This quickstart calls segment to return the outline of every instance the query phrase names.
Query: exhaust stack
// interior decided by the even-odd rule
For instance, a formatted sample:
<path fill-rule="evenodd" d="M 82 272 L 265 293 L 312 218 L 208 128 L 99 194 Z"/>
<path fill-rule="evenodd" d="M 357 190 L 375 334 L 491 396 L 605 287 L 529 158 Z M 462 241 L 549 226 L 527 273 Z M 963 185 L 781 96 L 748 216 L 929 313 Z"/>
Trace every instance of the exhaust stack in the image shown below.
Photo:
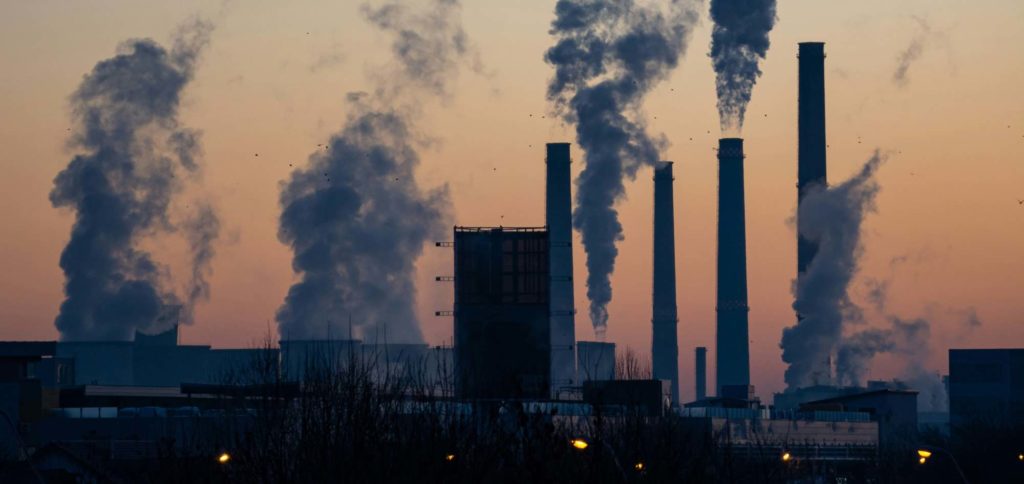
<path fill-rule="evenodd" d="M 695 350 L 695 400 L 699 402 L 706 399 L 706 355 L 707 351 L 706 347 L 697 347 Z"/>
<path fill-rule="evenodd" d="M 718 247 L 717 262 L 716 347 L 717 395 L 722 396 L 724 386 L 749 386 L 748 305 L 745 239 L 745 218 L 743 154 L 743 140 L 739 138 L 724 138 L 719 140 L 718 158 L 719 163 Z"/>
<path fill-rule="evenodd" d="M 653 378 L 670 381 L 671 402 L 674 407 L 679 404 L 679 396 L 676 289 L 674 229 L 673 188 L 672 162 L 658 162 L 654 172 L 654 224 L 652 344 Z"/>
<path fill-rule="evenodd" d="M 808 191 L 815 186 L 825 187 L 826 183 L 825 93 L 824 72 L 824 42 L 805 42 L 799 44 L 798 117 L 798 204 L 802 202 Z M 798 278 L 805 272 L 818 250 L 815 244 L 803 238 L 798 229 Z"/>
<path fill-rule="evenodd" d="M 546 147 L 546 224 L 548 229 L 550 278 L 549 293 L 551 366 L 550 375 L 552 397 L 556 399 L 560 390 L 577 384 L 574 324 L 574 300 L 571 208 L 570 143 L 548 143 Z"/>

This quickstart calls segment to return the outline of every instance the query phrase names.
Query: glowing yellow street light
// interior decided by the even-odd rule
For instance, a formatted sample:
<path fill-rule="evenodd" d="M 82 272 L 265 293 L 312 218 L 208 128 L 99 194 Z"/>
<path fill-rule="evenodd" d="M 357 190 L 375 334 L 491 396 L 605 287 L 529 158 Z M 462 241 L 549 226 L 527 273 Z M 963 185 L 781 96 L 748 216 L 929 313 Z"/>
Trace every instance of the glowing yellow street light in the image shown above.
<path fill-rule="evenodd" d="M 226 464 L 230 461 L 231 457 L 227 452 L 223 452 L 225 453 L 220 454 L 217 459 L 218 463 L 222 464 Z"/>
<path fill-rule="evenodd" d="M 792 455 L 787 451 L 782 454 L 781 458 L 783 462 L 787 462 L 791 460 L 792 459 Z"/>
<path fill-rule="evenodd" d="M 585 440 L 581 439 L 572 439 L 571 443 L 573 447 L 579 450 L 585 450 L 589 445 Z"/>
<path fill-rule="evenodd" d="M 926 463 L 927 459 L 928 458 L 922 457 L 919 458 L 919 463 L 923 465 L 924 464 Z"/>
<path fill-rule="evenodd" d="M 638 471 L 643 471 L 645 467 L 644 463 L 642 462 L 638 462 L 634 465 L 634 469 Z"/>
<path fill-rule="evenodd" d="M 1019 461 L 1020 461 L 1024 462 L 1024 453 L 1019 453 L 1017 457 Z"/>
<path fill-rule="evenodd" d="M 455 455 L 453 454 L 448 454 L 445 456 L 445 460 L 449 462 L 451 462 L 455 460 Z"/>
<path fill-rule="evenodd" d="M 918 449 L 920 450 L 917 450 L 917 454 L 922 458 L 926 459 L 932 456 L 932 452 L 927 450 L 922 449 Z"/>

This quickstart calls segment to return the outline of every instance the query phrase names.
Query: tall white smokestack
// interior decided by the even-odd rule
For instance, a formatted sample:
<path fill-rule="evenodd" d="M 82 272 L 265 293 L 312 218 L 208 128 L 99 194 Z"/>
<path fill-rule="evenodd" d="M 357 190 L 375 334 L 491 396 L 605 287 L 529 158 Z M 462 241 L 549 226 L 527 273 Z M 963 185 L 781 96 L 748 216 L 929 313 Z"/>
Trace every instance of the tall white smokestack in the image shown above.
<path fill-rule="evenodd" d="M 548 143 L 546 158 L 546 221 L 549 237 L 549 271 L 551 368 L 550 373 L 552 397 L 556 397 L 560 389 L 577 384 L 575 350 L 573 268 L 572 241 L 570 157 L 570 143 Z"/>
<path fill-rule="evenodd" d="M 653 378 L 671 381 L 671 403 L 678 406 L 679 396 L 676 289 L 674 229 L 673 188 L 672 162 L 659 162 L 655 168 L 654 181 L 654 232 L 652 320 L 652 346 Z"/>

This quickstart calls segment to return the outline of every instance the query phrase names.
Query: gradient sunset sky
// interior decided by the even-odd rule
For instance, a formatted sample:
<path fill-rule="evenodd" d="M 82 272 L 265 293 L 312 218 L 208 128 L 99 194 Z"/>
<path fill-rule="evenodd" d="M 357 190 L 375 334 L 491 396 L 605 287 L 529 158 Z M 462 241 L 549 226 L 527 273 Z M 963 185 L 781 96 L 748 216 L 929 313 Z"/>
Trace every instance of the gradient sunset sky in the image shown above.
<path fill-rule="evenodd" d="M 891 310 L 902 317 L 926 317 L 932 324 L 931 370 L 946 373 L 948 347 L 1024 347 L 1024 204 L 1024 36 L 1024 2 L 1017 0 L 875 0 L 856 2 L 780 0 L 771 48 L 749 107 L 745 127 L 748 260 L 752 380 L 761 395 L 783 389 L 780 332 L 795 321 L 790 288 L 795 275 L 796 242 L 791 219 L 796 206 L 797 42 L 826 41 L 826 84 L 829 182 L 838 183 L 857 170 L 876 148 L 892 154 L 879 173 L 878 212 L 867 217 L 862 271 L 853 284 L 854 300 L 864 300 L 869 279 L 891 278 Z M 274 327 L 274 315 L 294 277 L 290 252 L 277 238 L 279 184 L 344 122 L 346 92 L 372 89 L 365 72 L 388 59 L 386 39 L 363 21 L 357 1 L 148 2 L 113 0 L 78 2 L 4 0 L 0 17 L 0 217 L 0 340 L 56 339 L 54 320 L 63 297 L 59 253 L 68 239 L 73 213 L 52 208 L 48 198 L 55 176 L 74 155 L 67 145 L 70 123 L 68 97 L 97 61 L 113 56 L 120 41 L 145 36 L 165 44 L 178 23 L 197 13 L 217 25 L 180 110 L 185 125 L 203 131 L 205 186 L 220 210 L 225 232 L 214 263 L 211 299 L 198 307 L 196 322 L 182 330 L 182 342 L 227 347 L 249 346 Z M 462 70 L 452 100 L 426 102 L 426 132 L 439 141 L 421 153 L 420 185 L 450 185 L 457 225 L 539 226 L 544 224 L 544 143 L 574 140 L 574 130 L 553 117 L 544 93 L 553 69 L 543 61 L 554 2 L 464 0 L 463 25 L 485 64 L 482 73 Z M 720 135 L 713 73 L 709 57 L 710 27 L 705 3 L 701 22 L 678 69 L 645 101 L 650 130 L 665 134 L 672 144 L 663 157 L 675 162 L 675 187 L 681 393 L 685 401 L 693 399 L 693 347 L 707 346 L 714 357 L 717 161 L 713 150 Z M 628 198 L 619 207 L 625 231 L 613 283 L 607 339 L 648 354 L 650 336 L 652 172 L 648 169 L 627 185 Z M 451 341 L 453 320 L 432 315 L 451 306 L 451 283 L 434 283 L 434 275 L 451 275 L 451 250 L 429 247 L 419 263 L 417 304 L 425 338 L 433 345 Z M 586 312 L 585 255 L 575 234 L 577 339 L 594 337 Z M 893 81 L 899 57 L 916 40 L 923 46 L 902 84 Z M 155 255 L 183 271 L 184 252 L 172 243 L 151 245 Z M 898 376 L 892 357 L 878 358 L 870 378 Z M 573 145 L 574 174 L 582 168 L 583 154 Z M 966 324 L 973 310 L 982 325 Z"/>

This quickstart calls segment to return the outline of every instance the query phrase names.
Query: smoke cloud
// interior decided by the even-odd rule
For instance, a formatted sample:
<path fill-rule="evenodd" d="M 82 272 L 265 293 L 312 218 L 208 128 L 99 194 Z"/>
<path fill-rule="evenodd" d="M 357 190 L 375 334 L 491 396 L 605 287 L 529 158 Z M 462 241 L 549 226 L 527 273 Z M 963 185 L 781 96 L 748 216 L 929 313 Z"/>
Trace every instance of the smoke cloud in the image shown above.
<path fill-rule="evenodd" d="M 841 385 L 861 386 L 871 368 L 872 360 L 879 354 L 888 353 L 897 357 L 904 364 L 898 379 L 905 382 L 913 389 L 918 391 L 918 406 L 920 411 L 946 411 L 948 401 L 944 385 L 938 374 L 927 369 L 932 346 L 931 337 L 932 322 L 922 317 L 906 319 L 891 314 L 887 307 L 892 276 L 886 279 L 869 279 L 867 299 L 873 309 L 889 326 L 883 329 L 872 328 L 845 336 L 836 353 L 836 382 Z M 960 320 L 960 325 L 969 331 L 981 326 L 981 320 L 973 306 L 962 310 L 949 310 L 949 314 Z M 908 256 L 899 256 L 890 261 L 890 269 L 907 262 Z"/>
<path fill-rule="evenodd" d="M 576 139 L 585 152 L 585 167 L 576 182 L 578 187 L 573 221 L 582 238 L 587 255 L 587 294 L 590 301 L 590 317 L 598 337 L 603 337 L 608 321 L 607 305 L 612 297 L 610 280 L 617 254 L 616 243 L 624 238 L 615 203 L 624 196 L 624 178 L 634 179 L 639 168 L 655 164 L 667 143 L 665 137 L 648 135 L 642 108 L 643 97 L 676 67 L 686 48 L 689 36 L 699 17 L 695 8 L 699 1 L 671 1 L 666 11 L 638 4 L 633 0 L 558 0 L 550 32 L 557 42 L 545 53 L 545 60 L 556 69 L 547 93 L 556 113 L 567 122 L 576 126 Z"/>
<path fill-rule="evenodd" d="M 180 228 L 172 218 L 173 207 L 186 187 L 199 181 L 201 152 L 198 132 L 182 126 L 177 117 L 182 92 L 192 78 L 199 54 L 208 42 L 212 24 L 194 19 L 178 28 L 170 50 L 149 39 L 127 41 L 120 45 L 116 55 L 95 65 L 70 98 L 75 131 L 68 145 L 79 152 L 56 177 L 49 197 L 54 207 L 71 209 L 75 216 L 70 238 L 59 259 L 65 278 L 65 297 L 55 322 L 63 340 L 131 340 L 136 330 L 151 332 L 166 329 L 168 308 L 184 304 L 184 322 L 191 322 L 192 306 L 209 295 L 208 277 L 219 226 L 216 215 L 208 203 L 200 202 L 201 210 Z M 145 239 L 182 231 L 192 253 L 192 275 L 184 298 L 169 289 L 169 270 L 139 246 Z"/>
<path fill-rule="evenodd" d="M 776 0 L 711 0 L 710 11 L 713 27 L 710 57 L 716 74 L 716 87 L 722 132 L 742 129 L 747 105 L 751 98 L 753 88 L 762 73 L 759 64 L 765 57 L 770 45 L 769 34 L 776 22 Z"/>
<path fill-rule="evenodd" d="M 912 66 L 924 53 L 926 48 L 937 43 L 948 48 L 948 39 L 944 32 L 933 30 L 931 26 L 926 19 L 918 17 L 911 17 L 918 25 L 917 31 L 906 48 L 896 58 L 897 64 L 892 77 L 893 84 L 901 88 L 906 87 L 909 83 L 909 71 Z"/>
<path fill-rule="evenodd" d="M 798 208 L 798 230 L 808 240 L 818 245 L 818 252 L 806 272 L 794 285 L 794 308 L 802 317 L 795 326 L 784 329 L 781 344 L 784 361 L 789 365 L 785 373 L 786 386 L 792 389 L 818 384 L 829 384 L 831 371 L 828 362 L 842 341 L 844 321 L 851 319 L 848 315 L 861 313 L 848 296 L 849 285 L 856 272 L 863 249 L 860 240 L 862 223 L 866 215 L 875 210 L 875 200 L 879 187 L 873 175 L 886 158 L 877 151 L 854 177 L 837 186 L 812 188 Z M 874 343 L 870 336 L 865 336 L 866 343 Z"/>
<path fill-rule="evenodd" d="M 479 66 L 460 23 L 460 4 L 454 0 L 433 0 L 428 11 L 415 12 L 400 3 L 361 7 L 364 18 L 391 37 L 392 63 L 373 73 L 376 89 L 371 93 L 350 93 L 348 98 L 351 108 L 343 128 L 331 137 L 325 149 L 310 156 L 308 167 L 295 170 L 281 188 L 279 238 L 293 250 L 293 268 L 301 277 L 290 289 L 276 316 L 282 339 L 324 338 L 330 335 L 385 340 L 394 343 L 418 343 L 423 341 L 415 311 L 414 265 L 427 241 L 443 237 L 452 217 L 447 185 L 425 191 L 416 182 L 415 171 L 420 162 L 417 150 L 428 142 L 416 130 L 423 97 L 448 97 L 461 61 Z"/>

